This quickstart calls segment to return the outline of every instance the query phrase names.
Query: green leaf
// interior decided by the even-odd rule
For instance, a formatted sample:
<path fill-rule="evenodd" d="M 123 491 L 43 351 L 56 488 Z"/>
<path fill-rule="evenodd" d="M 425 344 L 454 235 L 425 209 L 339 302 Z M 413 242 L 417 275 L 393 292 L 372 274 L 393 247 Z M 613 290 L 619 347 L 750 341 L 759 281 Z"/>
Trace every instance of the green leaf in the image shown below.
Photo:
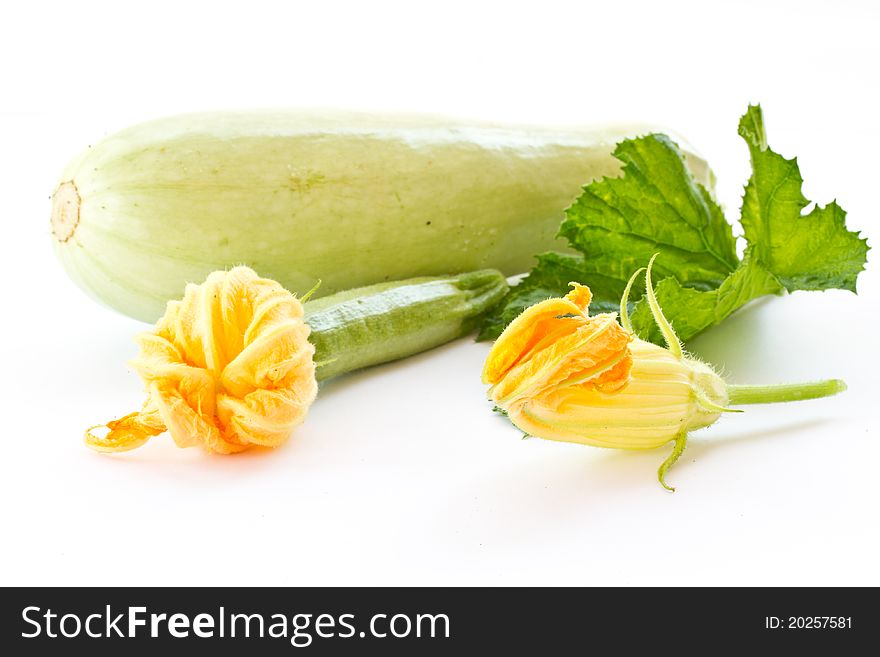
<path fill-rule="evenodd" d="M 750 106 L 740 121 L 739 132 L 749 146 L 753 172 L 745 188 L 741 221 L 746 239 L 755 261 L 772 273 L 788 291 L 839 288 L 855 292 L 856 278 L 863 269 L 868 249 L 867 242 L 856 233 L 847 231 L 845 225 L 845 212 L 834 200 L 825 207 L 816 206 L 806 215 L 801 214 L 810 203 L 802 194 L 802 179 L 796 159 L 787 159 L 767 148 L 760 106 Z"/>
<path fill-rule="evenodd" d="M 702 291 L 682 286 L 675 278 L 670 277 L 660 282 L 655 291 L 659 303 L 679 338 L 684 341 L 719 323 L 732 313 L 753 299 L 770 294 L 777 294 L 783 291 L 776 278 L 759 265 L 755 265 L 747 255 L 740 266 L 715 290 Z M 663 338 L 654 321 L 648 304 L 643 300 L 636 304 L 631 317 L 634 330 L 641 338 L 663 345 Z"/>
<path fill-rule="evenodd" d="M 566 213 L 560 232 L 583 256 L 548 253 L 539 257 L 537 267 L 516 287 L 486 321 L 479 339 L 495 338 L 524 308 L 543 299 L 565 294 L 570 280 L 590 285 L 594 295 L 594 312 L 614 311 L 631 272 L 647 264 L 653 254 L 660 252 L 654 268 L 657 299 L 681 340 L 687 340 L 718 323 L 753 299 L 786 291 L 840 288 L 854 291 L 858 274 L 864 269 L 868 248 L 867 241 L 845 227 L 845 213 L 835 201 L 802 214 L 811 203 L 802 195 L 802 179 L 795 159 L 788 160 L 768 148 L 761 107 L 751 106 L 739 122 L 739 132 L 749 147 L 753 172 L 745 188 L 741 221 L 747 245 L 742 261 L 738 259 L 732 230 L 709 192 L 694 180 L 678 147 L 665 135 L 653 135 L 622 141 L 613 153 L 623 163 L 622 178 L 607 178 L 588 185 Z M 644 298 L 639 299 L 632 308 L 633 327 L 643 338 L 663 343 Z M 643 290 L 633 290 L 632 299 L 638 299 Z"/>
<path fill-rule="evenodd" d="M 738 265 L 735 239 L 722 211 L 705 188 L 695 181 L 687 168 L 683 154 L 667 136 L 654 134 L 621 142 L 613 153 L 623 164 L 621 178 L 606 178 L 585 187 L 583 193 L 567 211 L 559 232 L 591 263 L 593 271 L 626 283 L 633 271 L 645 265 L 654 253 L 661 252 L 663 256 L 657 260 L 655 273 L 659 279 L 673 275 L 683 284 L 703 289 L 716 288 Z"/>

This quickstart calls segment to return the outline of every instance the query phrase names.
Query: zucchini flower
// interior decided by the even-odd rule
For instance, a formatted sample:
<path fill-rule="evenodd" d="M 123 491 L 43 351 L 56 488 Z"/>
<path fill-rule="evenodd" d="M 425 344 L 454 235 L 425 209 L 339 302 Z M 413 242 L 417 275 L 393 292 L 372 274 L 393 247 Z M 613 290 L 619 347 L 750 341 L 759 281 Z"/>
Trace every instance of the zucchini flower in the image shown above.
<path fill-rule="evenodd" d="M 278 447 L 303 420 L 317 392 L 313 346 L 308 340 L 310 330 L 303 318 L 303 303 L 275 281 L 261 278 L 248 267 L 239 267 L 212 273 L 202 285 L 188 284 L 182 300 L 168 302 L 166 311 L 153 330 L 138 336 L 139 356 L 130 364 L 143 379 L 148 397 L 141 410 L 106 424 L 109 434 L 98 437 L 93 427 L 86 432 L 86 445 L 100 452 L 116 452 L 134 449 L 167 430 L 180 448 L 200 445 L 210 452 L 227 454 L 241 451 L 252 445 Z"/>
<path fill-rule="evenodd" d="M 764 403 L 815 398 L 831 395 L 846 390 L 844 382 L 837 380 L 782 386 L 735 386 L 726 384 L 709 366 L 687 355 L 659 306 L 650 278 L 655 255 L 646 269 L 646 298 L 653 316 L 666 341 L 666 348 L 639 339 L 633 332 L 627 310 L 628 297 L 634 281 L 644 268 L 632 275 L 621 300 L 619 320 L 617 312 L 589 316 L 590 288 L 576 283 L 564 298 L 550 298 L 527 309 L 502 332 L 488 355 L 482 375 L 490 400 L 507 414 L 512 423 L 528 435 L 553 440 L 624 449 L 654 449 L 674 441 L 672 453 L 658 469 L 658 479 L 667 490 L 675 490 L 665 483 L 665 474 L 683 452 L 689 432 L 712 425 L 733 404 Z"/>

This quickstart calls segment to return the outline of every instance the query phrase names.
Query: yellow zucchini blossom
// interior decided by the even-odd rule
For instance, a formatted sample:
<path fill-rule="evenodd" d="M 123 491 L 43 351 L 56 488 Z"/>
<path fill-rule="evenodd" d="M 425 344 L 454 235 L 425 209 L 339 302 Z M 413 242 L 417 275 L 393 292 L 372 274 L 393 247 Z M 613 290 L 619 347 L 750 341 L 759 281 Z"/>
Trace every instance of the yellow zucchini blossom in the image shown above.
<path fill-rule="evenodd" d="M 674 440 L 679 433 L 707 426 L 716 420 L 720 413 L 698 404 L 699 394 L 722 406 L 727 403 L 724 382 L 703 364 L 686 358 L 678 359 L 668 350 L 635 337 L 618 323 L 616 313 L 588 316 L 589 289 L 573 282 L 574 290 L 565 297 L 542 301 L 523 312 L 500 336 L 487 358 L 482 381 L 490 386 L 489 399 L 506 411 L 512 422 L 526 433 L 541 438 L 615 448 L 644 449 L 656 448 Z"/>
<path fill-rule="evenodd" d="M 482 374 L 491 401 L 507 415 L 514 425 L 530 436 L 602 447 L 629 449 L 653 449 L 674 441 L 673 452 L 657 472 L 662 485 L 672 491 L 663 477 L 684 449 L 688 432 L 714 424 L 730 403 L 760 403 L 814 398 L 840 392 L 846 386 L 839 380 L 789 386 L 729 386 L 709 366 L 686 355 L 670 324 L 662 314 L 651 283 L 652 258 L 646 272 L 646 299 L 667 344 L 666 348 L 642 340 L 633 333 L 627 311 L 628 293 L 642 268 L 628 282 L 618 313 L 589 315 L 590 289 L 575 282 L 566 297 L 547 299 L 523 311 L 499 336 L 487 357 Z"/>
<path fill-rule="evenodd" d="M 167 431 L 179 447 L 202 446 L 206 451 L 227 454 L 241 451 L 253 445 L 275 447 L 283 443 L 304 418 L 317 393 L 313 346 L 308 340 L 310 328 L 304 321 L 302 303 L 277 282 L 261 278 L 246 266 L 212 273 L 202 285 L 188 284 L 182 300 L 168 302 L 166 311 L 153 330 L 138 336 L 139 356 L 130 363 L 144 381 L 147 397 L 142 410 L 106 424 L 109 431 L 105 436 L 95 435 L 96 426 L 86 432 L 86 443 L 96 451 L 115 452 L 138 448 L 153 436 Z"/>

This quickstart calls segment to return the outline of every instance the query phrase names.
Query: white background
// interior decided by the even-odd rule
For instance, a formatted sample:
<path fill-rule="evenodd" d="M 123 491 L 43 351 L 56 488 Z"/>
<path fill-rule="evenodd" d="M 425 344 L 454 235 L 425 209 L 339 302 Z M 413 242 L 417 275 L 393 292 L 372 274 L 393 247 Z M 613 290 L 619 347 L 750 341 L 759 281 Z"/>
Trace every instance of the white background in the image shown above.
<path fill-rule="evenodd" d="M 859 281 L 859 293 L 800 293 L 752 305 L 691 345 L 693 351 L 722 368 L 733 381 L 763 383 L 842 377 L 851 389 L 837 398 L 778 407 L 753 407 L 693 436 L 689 449 L 669 477 L 679 492 L 667 494 L 654 475 L 667 450 L 632 454 L 528 439 L 489 411 L 478 374 L 489 345 L 463 340 L 419 357 L 345 378 L 323 389 L 305 424 L 282 449 L 223 458 L 176 448 L 163 436 L 136 452 L 110 457 L 93 454 L 80 443 L 84 427 L 140 408 L 141 384 L 125 363 L 134 353 L 132 335 L 146 327 L 95 304 L 70 282 L 50 252 L 48 198 L 67 159 L 100 137 L 138 121 L 180 111 L 256 107 L 328 107 L 422 111 L 502 121 L 562 124 L 631 120 L 669 125 L 684 134 L 709 159 L 719 179 L 718 194 L 734 219 L 748 166 L 735 124 L 749 100 L 763 103 L 772 148 L 800 160 L 807 197 L 825 203 L 836 197 L 849 212 L 849 225 L 877 239 L 879 6 L 872 2 L 577 2 L 495 3 L 177 2 L 148 3 L 6 3 L 0 13 L 0 175 L 2 195 L 2 321 L 0 325 L 0 584 L 403 584 L 880 584 L 878 380 L 880 275 L 872 262 Z"/>

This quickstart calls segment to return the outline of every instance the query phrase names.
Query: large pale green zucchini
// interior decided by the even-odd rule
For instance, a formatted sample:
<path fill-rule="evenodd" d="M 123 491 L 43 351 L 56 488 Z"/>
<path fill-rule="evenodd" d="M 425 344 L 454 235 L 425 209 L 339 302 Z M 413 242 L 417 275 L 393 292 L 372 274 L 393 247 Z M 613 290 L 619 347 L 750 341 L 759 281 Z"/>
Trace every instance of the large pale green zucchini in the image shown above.
<path fill-rule="evenodd" d="M 97 143 L 67 168 L 53 197 L 52 231 L 57 252 L 72 277 L 95 298 L 132 317 L 152 322 L 162 314 L 167 300 L 181 296 L 186 282 L 201 282 L 210 271 L 243 263 L 301 294 L 320 280 L 322 294 L 389 280 L 494 268 L 511 275 L 530 268 L 534 253 L 563 246 L 555 237 L 565 207 L 577 196 L 582 185 L 599 176 L 617 174 L 619 166 L 609 153 L 621 138 L 650 131 L 645 126 L 607 127 L 595 130 L 555 130 L 481 125 L 434 118 L 291 112 L 185 114 L 136 126 Z M 689 155 L 691 168 L 706 183 L 710 173 L 702 159 Z"/>

